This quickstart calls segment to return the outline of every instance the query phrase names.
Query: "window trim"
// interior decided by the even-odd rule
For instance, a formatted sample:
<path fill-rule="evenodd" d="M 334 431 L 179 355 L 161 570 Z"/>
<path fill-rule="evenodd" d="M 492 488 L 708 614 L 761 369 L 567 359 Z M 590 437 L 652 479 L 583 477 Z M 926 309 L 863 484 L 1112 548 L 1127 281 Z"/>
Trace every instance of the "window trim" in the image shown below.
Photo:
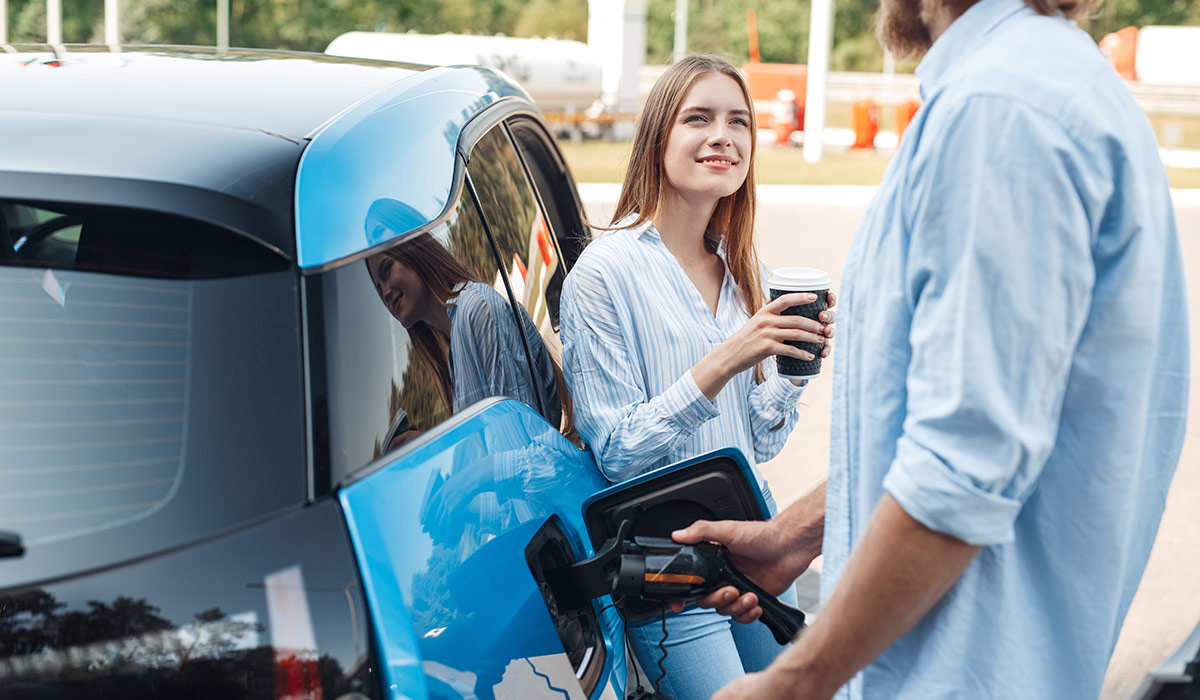
<path fill-rule="evenodd" d="M 505 120 L 505 127 L 510 140 L 514 145 L 526 174 L 527 180 L 533 185 L 541 210 L 551 224 L 556 251 L 563 262 L 564 274 L 569 272 L 586 243 L 580 246 L 578 253 L 572 257 L 565 256 L 560 238 L 568 234 L 550 220 L 545 202 L 546 198 L 535 176 L 520 142 L 513 131 L 515 123 L 518 129 L 526 129 L 542 142 L 542 146 L 552 156 L 554 172 L 546 175 L 557 175 L 565 179 L 565 187 L 555 188 L 568 197 L 580 227 L 582 236 L 589 237 L 589 228 L 582 201 L 578 193 L 578 188 L 574 178 L 553 139 L 539 120 L 528 115 L 519 114 L 511 116 Z M 554 197 L 556 210 L 560 220 L 564 218 L 558 197 Z"/>
<path fill-rule="evenodd" d="M 463 195 L 465 178 L 471 154 L 479 140 L 507 118 L 517 115 L 538 119 L 538 114 L 525 102 L 512 97 L 502 99 L 479 112 L 466 122 L 460 133 L 456 148 L 451 187 L 446 205 L 440 214 L 429 222 L 386 241 L 323 264 L 300 268 L 301 274 L 305 276 L 317 275 L 347 265 L 355 263 L 423 233 L 429 233 L 445 223 L 460 204 Z"/>

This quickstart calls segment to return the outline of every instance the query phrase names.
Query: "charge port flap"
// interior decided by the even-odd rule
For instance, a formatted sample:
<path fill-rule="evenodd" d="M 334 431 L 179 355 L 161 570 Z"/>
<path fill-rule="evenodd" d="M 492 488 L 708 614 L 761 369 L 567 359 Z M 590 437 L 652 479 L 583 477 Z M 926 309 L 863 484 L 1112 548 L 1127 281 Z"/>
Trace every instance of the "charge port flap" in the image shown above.
<path fill-rule="evenodd" d="M 623 521 L 629 521 L 627 537 L 656 537 L 669 539 L 673 531 L 687 526 L 698 520 L 763 520 L 768 511 L 749 464 L 738 448 L 726 448 L 649 472 L 639 477 L 598 492 L 584 503 L 584 521 L 594 550 L 599 551 L 606 541 L 616 535 Z M 629 624 L 660 616 L 661 607 L 659 603 L 637 599 L 625 599 L 621 607 L 622 613 Z"/>
<path fill-rule="evenodd" d="M 641 536 L 670 538 L 672 531 L 685 527 L 698 520 L 764 520 L 766 506 L 751 469 L 742 452 L 735 448 L 726 448 L 649 472 L 637 478 L 600 491 L 584 503 L 584 521 L 594 549 L 598 551 L 606 540 L 614 536 L 623 519 L 631 522 L 630 537 Z"/>

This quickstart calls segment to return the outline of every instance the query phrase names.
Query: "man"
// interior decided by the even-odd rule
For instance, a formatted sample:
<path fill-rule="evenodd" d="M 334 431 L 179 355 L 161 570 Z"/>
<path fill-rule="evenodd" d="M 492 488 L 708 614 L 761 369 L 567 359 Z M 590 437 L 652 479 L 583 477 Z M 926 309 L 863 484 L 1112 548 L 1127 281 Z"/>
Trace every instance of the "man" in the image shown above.
<path fill-rule="evenodd" d="M 727 686 L 716 698 L 937 698 L 1094 698 L 1151 548 L 1184 435 L 1188 363 L 1186 298 L 1168 185 L 1147 120 L 1089 38 L 1071 22 L 1093 3 L 1046 0 L 882 0 L 880 37 L 898 56 L 925 56 L 918 69 L 924 102 L 855 237 L 843 274 L 829 481 L 769 523 L 699 523 L 675 534 L 678 541 L 720 540 L 747 574 L 772 592 L 784 589 L 821 552 L 824 556 L 821 616 L 769 669 Z M 726 588 L 701 601 L 744 622 L 757 618 L 756 599 Z"/>

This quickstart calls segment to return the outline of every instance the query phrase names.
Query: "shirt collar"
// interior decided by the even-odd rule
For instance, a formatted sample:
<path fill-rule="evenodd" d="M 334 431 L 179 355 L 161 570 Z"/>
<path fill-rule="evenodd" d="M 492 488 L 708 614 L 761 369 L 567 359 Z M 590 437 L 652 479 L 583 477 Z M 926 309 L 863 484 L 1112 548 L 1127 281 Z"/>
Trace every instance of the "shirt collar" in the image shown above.
<path fill-rule="evenodd" d="M 961 64 L 964 57 L 975 51 L 981 42 L 982 38 L 1015 13 L 1028 8 L 1023 0 L 981 0 L 969 8 L 936 40 L 916 69 L 923 101 L 928 101 L 930 97 L 949 77 L 955 68 Z"/>
<path fill-rule="evenodd" d="M 636 215 L 631 214 L 616 225 L 620 226 L 624 225 L 639 238 L 658 242 L 661 246 L 661 235 L 652 221 L 648 219 L 637 227 L 627 226 L 635 220 Z M 724 239 L 718 239 L 716 253 L 724 262 L 725 258 L 725 248 Z"/>
<path fill-rule="evenodd" d="M 465 282 L 456 284 L 452 289 L 453 295 L 447 300 L 446 307 L 446 313 L 452 323 L 457 312 L 457 307 L 459 299 L 459 295 L 466 289 L 468 283 Z"/>

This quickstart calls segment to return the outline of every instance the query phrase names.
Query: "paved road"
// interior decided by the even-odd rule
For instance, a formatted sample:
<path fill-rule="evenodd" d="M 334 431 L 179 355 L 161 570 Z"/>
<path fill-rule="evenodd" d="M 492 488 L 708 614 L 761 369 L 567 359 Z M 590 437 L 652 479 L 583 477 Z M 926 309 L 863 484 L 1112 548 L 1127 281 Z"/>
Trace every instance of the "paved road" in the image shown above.
<path fill-rule="evenodd" d="M 1145 674 L 1172 654 L 1200 620 L 1200 520 L 1200 409 L 1190 413 L 1185 445 L 1150 562 L 1121 633 L 1104 685 L 1102 700 L 1125 700 L 1137 688 Z M 803 265 L 827 269 L 838 286 L 843 259 L 872 188 L 839 187 L 761 186 L 758 232 L 760 254 L 768 266 Z M 785 506 L 824 479 L 828 466 L 829 420 L 831 399 L 830 382 L 821 378 L 812 384 L 803 399 L 799 424 L 779 457 L 761 466 L 780 505 Z M 1200 228 L 1200 191 L 1177 192 L 1176 210 L 1187 272 L 1191 281 L 1190 308 L 1192 368 L 1191 397 L 1200 396 L 1200 284 Z M 580 190 L 592 221 L 606 223 L 617 195 L 616 185 L 581 185 Z"/>

